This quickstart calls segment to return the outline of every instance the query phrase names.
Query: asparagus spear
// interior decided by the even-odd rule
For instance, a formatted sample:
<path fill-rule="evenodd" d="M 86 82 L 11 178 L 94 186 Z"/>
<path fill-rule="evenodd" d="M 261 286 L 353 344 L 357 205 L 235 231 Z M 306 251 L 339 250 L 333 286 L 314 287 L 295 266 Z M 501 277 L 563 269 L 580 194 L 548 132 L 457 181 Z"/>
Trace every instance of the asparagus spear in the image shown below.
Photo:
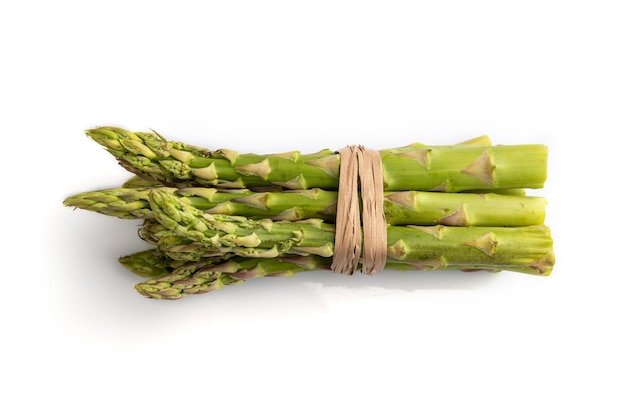
<path fill-rule="evenodd" d="M 317 269 L 329 269 L 332 262 L 331 258 L 314 255 L 301 256 L 297 255 L 282 256 L 275 258 L 249 258 L 233 256 L 225 256 L 206 258 L 199 258 L 195 260 L 179 260 L 170 257 L 159 249 L 149 249 L 120 257 L 119 262 L 129 271 L 141 277 L 155 279 L 163 277 L 186 264 L 203 262 L 214 267 L 219 264 L 229 262 L 239 265 L 236 271 L 248 271 L 244 266 L 262 262 L 266 259 L 276 259 L 305 267 L 306 270 Z M 386 265 L 388 269 L 399 270 L 428 270 L 441 269 L 442 265 L 431 265 L 427 267 L 413 265 L 393 260 Z M 466 271 L 487 270 L 493 272 L 501 271 L 485 267 L 478 269 L 472 265 L 462 265 L 455 269 L 460 269 Z M 248 278 L 259 277 L 249 272 Z M 454 269 L 447 265 L 444 269 Z M 286 270 L 287 275 L 292 273 Z M 240 275 L 237 279 L 243 279 Z M 274 272 L 279 272 L 275 268 Z"/>
<path fill-rule="evenodd" d="M 136 265 L 156 263 L 157 267 L 151 270 L 156 271 L 164 262 L 156 249 L 129 255 L 123 258 L 128 262 L 124 265 L 140 276 L 147 276 L 151 279 L 135 285 L 136 290 L 141 294 L 150 298 L 172 300 L 180 299 L 191 294 L 201 294 L 220 289 L 225 286 L 244 282 L 248 279 L 264 277 L 288 277 L 300 272 L 315 270 L 329 270 L 333 259 L 314 255 L 306 256 L 286 256 L 274 258 L 247 258 L 241 257 L 223 258 L 210 258 L 205 260 L 180 264 L 174 261 L 167 272 L 144 275 L 145 267 L 140 267 L 138 271 L 134 269 Z M 402 263 L 392 263 L 387 265 L 388 269 L 401 270 L 416 270 L 413 265 Z"/>
<path fill-rule="evenodd" d="M 391 225 L 435 225 L 440 224 L 454 226 L 522 226 L 540 224 L 544 221 L 546 201 L 540 197 L 530 197 L 513 195 L 421 192 L 415 191 L 385 192 L 384 209 L 387 223 Z M 200 187 L 179 189 L 162 187 L 163 192 L 174 193 L 196 208 L 212 214 L 224 214 L 259 219 L 264 218 L 294 221 L 312 218 L 318 218 L 328 222 L 334 222 L 336 213 L 337 192 L 318 189 L 257 193 L 247 190 L 221 190 Z M 153 216 L 149 203 L 150 188 L 112 188 L 96 191 L 79 193 L 65 200 L 63 204 L 126 219 L 149 218 Z"/>
<path fill-rule="evenodd" d="M 159 182 L 149 178 L 144 178 L 137 176 L 133 176 L 122 185 L 122 188 L 143 188 L 164 186 Z M 504 189 L 499 188 L 497 189 L 489 190 L 489 192 L 504 195 L 508 195 L 523 196 L 527 195 L 526 190 L 521 188 L 513 189 Z M 485 143 L 482 138 L 487 138 L 485 135 L 471 140 L 463 142 L 457 146 L 474 144 L 475 146 L 482 144 L 487 147 L 490 142 L 489 140 Z M 263 189 L 257 188 L 253 190 L 247 190 L 250 191 L 256 191 L 260 192 L 267 191 L 272 191 L 276 192 L 281 191 L 286 191 L 284 188 L 276 186 L 274 187 L 266 187 Z M 463 193 L 484 193 L 486 190 L 464 190 Z M 248 189 L 228 189 L 232 192 L 246 190 Z M 220 190 L 224 191 L 227 189 L 222 189 Z"/>
<path fill-rule="evenodd" d="M 550 275 L 554 261 L 550 230 L 542 225 L 521 227 L 459 227 L 437 226 L 389 226 L 387 232 L 388 259 L 413 265 L 417 268 L 472 266 L 478 268 L 509 270 L 539 275 Z M 254 220 L 236 216 L 214 215 L 202 212 L 174 195 L 154 188 L 150 194 L 151 207 L 157 221 L 175 237 L 196 245 L 192 250 L 197 254 L 200 246 L 208 248 L 210 252 L 233 253 L 239 256 L 268 258 L 287 254 L 332 256 L 334 248 L 334 226 L 317 219 L 299 222 L 273 221 L 268 219 Z"/>
<path fill-rule="evenodd" d="M 327 149 L 314 154 L 304 155 L 297 151 L 272 155 L 242 154 L 235 151 L 222 149 L 214 151 L 177 142 L 169 142 L 155 133 L 133 132 L 114 127 L 102 127 L 85 131 L 87 135 L 107 149 L 127 170 L 144 177 L 149 177 L 166 185 L 187 186 L 192 185 L 215 186 L 226 188 L 246 188 L 278 186 L 290 189 L 320 188 L 335 191 L 338 187 L 339 155 Z M 454 192 L 468 190 L 487 190 L 517 188 L 542 188 L 545 181 L 547 172 L 547 148 L 542 145 L 477 146 L 472 145 L 450 146 L 428 146 L 421 144 L 413 144 L 401 148 L 381 150 L 385 189 L 389 191 L 409 190 Z"/>

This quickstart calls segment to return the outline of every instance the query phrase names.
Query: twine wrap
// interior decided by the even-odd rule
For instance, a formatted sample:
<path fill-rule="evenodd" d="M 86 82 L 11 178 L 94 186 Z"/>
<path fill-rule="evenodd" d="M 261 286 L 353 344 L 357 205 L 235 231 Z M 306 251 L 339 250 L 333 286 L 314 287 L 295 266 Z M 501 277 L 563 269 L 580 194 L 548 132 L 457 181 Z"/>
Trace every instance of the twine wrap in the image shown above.
<path fill-rule="evenodd" d="M 334 255 L 331 270 L 336 273 L 351 275 L 357 270 L 363 252 L 362 267 L 362 273 L 372 275 L 383 270 L 385 265 L 387 254 L 387 224 L 383 209 L 384 189 L 382 163 L 379 152 L 360 146 L 353 145 L 346 147 L 338 152 L 340 156 L 340 166 Z M 359 201 L 359 187 L 361 192 L 361 201 Z M 360 203 L 362 203 L 362 223 L 361 216 Z"/>

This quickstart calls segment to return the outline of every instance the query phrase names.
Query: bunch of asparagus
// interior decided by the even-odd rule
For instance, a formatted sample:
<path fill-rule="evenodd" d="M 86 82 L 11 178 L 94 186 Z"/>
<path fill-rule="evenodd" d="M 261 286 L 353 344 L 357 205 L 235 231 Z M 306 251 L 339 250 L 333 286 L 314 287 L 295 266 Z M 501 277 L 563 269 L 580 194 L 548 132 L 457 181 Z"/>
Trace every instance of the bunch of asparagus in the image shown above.
<path fill-rule="evenodd" d="M 167 140 L 155 132 L 132 132 L 114 126 L 86 130 L 87 135 L 107 150 L 134 176 L 120 187 L 80 193 L 66 199 L 63 204 L 121 218 L 143 221 L 138 236 L 151 245 L 151 249 L 121 257 L 120 264 L 147 281 L 134 285 L 143 296 L 160 299 L 179 299 L 190 294 L 201 294 L 257 277 L 290 276 L 300 271 L 330 269 L 334 252 L 335 226 L 340 159 L 337 153 L 326 149 L 312 155 L 293 152 L 267 155 L 241 154 L 232 150 L 211 150 Z M 446 146 L 411 145 L 381 151 L 385 189 L 384 208 L 387 224 L 387 269 L 422 271 L 437 269 L 509 271 L 548 276 L 554 264 L 551 235 L 544 223 L 546 201 L 543 197 L 527 196 L 525 189 L 543 188 L 547 172 L 547 147 L 540 145 L 493 146 L 486 135 L 456 145 Z"/>

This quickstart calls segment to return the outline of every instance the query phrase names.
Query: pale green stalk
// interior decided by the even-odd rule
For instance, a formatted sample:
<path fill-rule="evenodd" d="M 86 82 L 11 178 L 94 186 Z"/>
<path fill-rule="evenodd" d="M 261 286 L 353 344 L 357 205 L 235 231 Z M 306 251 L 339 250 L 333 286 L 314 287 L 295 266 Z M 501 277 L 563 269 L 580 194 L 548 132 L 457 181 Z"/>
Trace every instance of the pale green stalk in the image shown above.
<path fill-rule="evenodd" d="M 136 290 L 141 294 L 147 297 L 156 299 L 175 300 L 180 299 L 192 294 L 202 294 L 220 289 L 228 285 L 244 282 L 249 279 L 265 277 L 289 277 L 300 272 L 318 270 L 329 270 L 333 259 L 313 255 L 308 256 L 287 256 L 272 258 L 254 258 L 234 257 L 229 259 L 211 258 L 194 262 L 188 262 L 182 265 L 176 264 L 165 274 L 153 275 L 146 281 L 135 285 Z M 386 268 L 401 271 L 409 271 L 422 270 L 409 264 L 399 262 L 386 264 Z M 134 273 L 132 266 L 143 263 L 148 255 L 144 253 L 129 255 L 126 259 L 133 260 L 125 265 Z M 162 261 L 158 255 L 152 254 L 160 266 Z M 142 266 L 138 275 L 142 275 L 145 270 Z M 467 270 L 474 269 L 468 265 Z M 132 259 L 138 257 L 137 261 Z"/>
<path fill-rule="evenodd" d="M 330 190 L 337 190 L 340 158 L 338 154 L 327 149 L 314 154 L 302 154 L 297 151 L 268 155 L 246 154 L 224 149 L 214 151 L 178 142 L 170 142 L 155 133 L 134 132 L 114 127 L 103 127 L 86 131 L 87 135 L 103 146 L 118 159 L 121 165 L 135 174 L 151 178 L 164 184 L 182 187 L 191 185 L 214 186 L 225 188 L 248 188 L 278 186 L 289 189 L 302 189 L 319 188 Z M 385 188 L 388 192 L 401 190 L 455 192 L 466 190 L 489 190 L 519 188 L 543 188 L 547 173 L 547 147 L 540 145 L 477 146 L 473 145 L 435 146 L 414 144 L 400 148 L 381 150 Z"/>
<path fill-rule="evenodd" d="M 435 225 L 440 224 L 454 226 L 522 226 L 542 224 L 544 220 L 546 202 L 544 198 L 489 193 L 483 194 L 405 191 L 384 193 L 384 212 L 389 225 Z M 211 214 L 224 214 L 259 219 L 285 220 L 294 221 L 315 218 L 334 223 L 336 214 L 337 192 L 318 189 L 257 193 L 247 190 L 220 190 L 200 187 L 180 189 L 161 187 L 163 192 L 173 193 L 194 207 Z M 66 205 L 127 219 L 144 219 L 153 217 L 149 204 L 150 188 L 113 188 L 103 190 L 79 193 L 64 200 Z"/>

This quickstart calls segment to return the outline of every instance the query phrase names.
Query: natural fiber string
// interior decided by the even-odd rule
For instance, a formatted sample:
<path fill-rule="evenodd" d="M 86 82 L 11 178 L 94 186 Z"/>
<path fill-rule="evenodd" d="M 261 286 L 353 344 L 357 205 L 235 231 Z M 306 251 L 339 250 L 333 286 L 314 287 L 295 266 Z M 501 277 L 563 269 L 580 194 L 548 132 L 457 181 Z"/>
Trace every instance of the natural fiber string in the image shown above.
<path fill-rule="evenodd" d="M 383 180 L 382 161 L 378 152 L 361 146 L 348 146 L 338 152 L 340 156 L 340 165 L 334 258 L 331 267 L 333 272 L 351 275 L 357 270 L 361 252 L 363 250 L 362 270 L 364 274 L 372 275 L 383 270 L 385 265 L 387 253 L 387 237 L 386 220 L 383 209 Z M 361 222 L 359 198 L 359 179 L 363 212 L 363 225 L 361 229 Z"/>
<path fill-rule="evenodd" d="M 379 152 L 359 146 L 357 154 L 358 162 L 362 204 L 363 242 L 363 260 L 362 273 L 372 275 L 383 270 L 386 262 L 387 252 L 387 230 L 386 219 L 383 208 L 384 194 L 382 163 Z"/>
<path fill-rule="evenodd" d="M 355 146 L 348 146 L 338 152 L 340 156 L 340 165 L 336 223 L 334 255 L 331 270 L 336 273 L 351 275 L 357 270 L 361 252 L 361 226 L 358 193 L 358 163 Z"/>

